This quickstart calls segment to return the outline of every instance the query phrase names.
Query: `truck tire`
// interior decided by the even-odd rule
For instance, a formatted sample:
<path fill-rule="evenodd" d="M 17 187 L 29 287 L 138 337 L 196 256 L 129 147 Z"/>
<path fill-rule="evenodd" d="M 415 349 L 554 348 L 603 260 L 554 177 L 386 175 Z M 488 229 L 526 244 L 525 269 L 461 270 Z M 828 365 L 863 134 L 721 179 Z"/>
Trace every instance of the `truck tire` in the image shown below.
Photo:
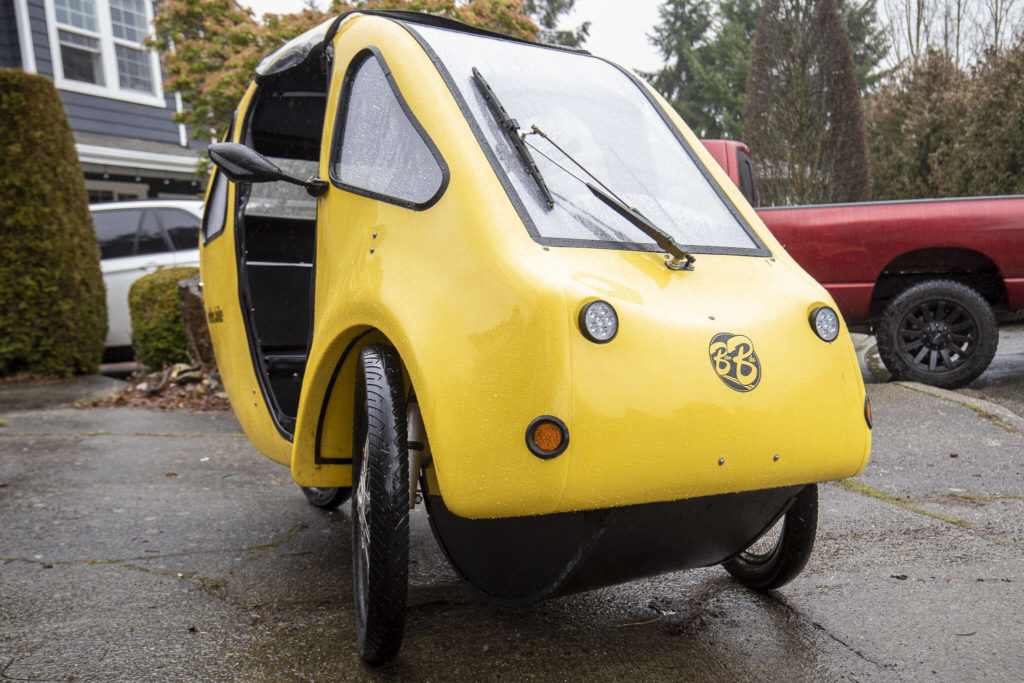
<path fill-rule="evenodd" d="M 319 487 L 300 487 L 310 504 L 326 510 L 331 510 L 336 508 L 350 498 L 351 488 L 347 487 L 317 488 Z"/>
<path fill-rule="evenodd" d="M 363 349 L 360 355 L 356 387 L 353 460 L 352 521 L 353 583 L 358 651 L 363 660 L 374 665 L 382 663 L 396 654 L 401 644 L 404 629 L 408 578 L 409 530 L 409 485 L 405 398 L 401 365 L 395 350 L 381 345 L 372 345 Z"/>
<path fill-rule="evenodd" d="M 781 587 L 800 574 L 809 558 L 812 551 L 816 535 L 818 512 L 817 484 L 811 484 L 801 490 L 790 507 L 777 522 L 742 552 L 723 563 L 723 567 L 739 582 L 753 590 L 766 591 Z"/>
<path fill-rule="evenodd" d="M 990 305 L 977 291 L 961 283 L 949 280 L 933 280 L 920 283 L 903 291 L 887 304 L 875 329 L 879 356 L 894 379 L 915 381 L 943 388 L 961 387 L 976 379 L 990 365 L 998 344 L 998 325 Z"/>

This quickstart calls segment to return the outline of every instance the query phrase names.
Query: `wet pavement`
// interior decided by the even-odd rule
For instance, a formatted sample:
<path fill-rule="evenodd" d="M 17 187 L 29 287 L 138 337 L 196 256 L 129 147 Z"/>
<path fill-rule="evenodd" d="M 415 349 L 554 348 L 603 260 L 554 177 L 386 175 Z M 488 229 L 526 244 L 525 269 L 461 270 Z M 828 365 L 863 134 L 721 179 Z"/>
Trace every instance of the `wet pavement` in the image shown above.
<path fill-rule="evenodd" d="M 348 505 L 331 514 L 309 506 L 285 469 L 256 453 L 230 414 L 153 412 L 136 409 L 0 409 L 0 679 L 101 681 L 286 680 L 585 680 L 904 680 L 1022 679 L 1024 658 L 1024 417 L 1015 409 L 1012 373 L 999 369 L 1019 354 L 1012 339 L 996 364 L 967 391 L 939 392 L 910 383 L 869 383 L 875 418 L 873 460 L 854 481 L 822 485 L 818 543 L 806 570 L 793 583 L 766 596 L 741 588 L 718 567 L 661 576 L 513 610 L 478 601 L 446 565 L 420 508 L 412 516 L 412 558 L 406 640 L 396 660 L 376 670 L 361 665 L 354 646 Z"/>

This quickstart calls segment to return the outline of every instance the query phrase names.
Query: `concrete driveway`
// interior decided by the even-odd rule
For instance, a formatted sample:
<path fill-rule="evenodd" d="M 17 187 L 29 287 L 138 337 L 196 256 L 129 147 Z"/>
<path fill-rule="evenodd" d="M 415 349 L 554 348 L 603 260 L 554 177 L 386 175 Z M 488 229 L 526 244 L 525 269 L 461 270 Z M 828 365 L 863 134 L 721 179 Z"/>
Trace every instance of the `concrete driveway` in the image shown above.
<path fill-rule="evenodd" d="M 252 449 L 231 415 L 58 408 L 2 411 L 0 434 L 0 680 L 99 681 L 465 679 L 598 680 L 756 680 L 1021 679 L 1024 660 L 1024 418 L 959 391 L 942 394 L 915 385 L 871 383 L 868 387 L 875 413 L 874 456 L 856 480 L 822 486 L 818 544 L 803 575 L 770 596 L 740 588 L 718 567 L 662 576 L 509 611 L 476 599 L 448 567 L 432 538 L 422 508 L 413 513 L 409 611 L 404 646 L 396 660 L 375 671 L 360 664 L 354 645 L 348 505 L 332 515 L 308 505 L 286 471 Z"/>

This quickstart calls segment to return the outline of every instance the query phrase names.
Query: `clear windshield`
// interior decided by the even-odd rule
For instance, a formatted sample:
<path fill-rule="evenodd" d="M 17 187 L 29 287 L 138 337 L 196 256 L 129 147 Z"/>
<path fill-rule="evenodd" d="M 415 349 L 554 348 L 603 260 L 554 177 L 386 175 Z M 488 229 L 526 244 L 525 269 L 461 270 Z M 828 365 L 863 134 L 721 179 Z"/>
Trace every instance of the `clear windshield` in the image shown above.
<path fill-rule="evenodd" d="M 535 125 L 617 195 L 685 247 L 698 252 L 760 253 L 761 249 L 650 102 L 633 81 L 613 65 L 590 56 L 417 25 L 413 28 L 439 56 L 531 219 L 538 234 L 544 243 L 657 250 L 652 240 L 593 195 L 578 178 L 594 182 L 539 134 L 526 137 L 537 165 L 556 202 L 551 209 L 506 136 L 471 77 L 474 66 L 481 72 L 507 111 L 525 133 Z"/>

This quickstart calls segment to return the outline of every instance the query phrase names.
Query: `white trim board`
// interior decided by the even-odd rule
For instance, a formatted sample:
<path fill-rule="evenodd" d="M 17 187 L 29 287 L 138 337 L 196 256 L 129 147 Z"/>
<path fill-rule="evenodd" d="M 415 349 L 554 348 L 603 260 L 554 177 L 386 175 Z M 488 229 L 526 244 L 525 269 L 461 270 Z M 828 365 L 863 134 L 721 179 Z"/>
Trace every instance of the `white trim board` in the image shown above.
<path fill-rule="evenodd" d="M 198 154 L 190 156 L 162 154 L 76 143 L 76 149 L 78 153 L 80 163 L 83 163 L 174 172 L 195 173 L 198 162 Z"/>

